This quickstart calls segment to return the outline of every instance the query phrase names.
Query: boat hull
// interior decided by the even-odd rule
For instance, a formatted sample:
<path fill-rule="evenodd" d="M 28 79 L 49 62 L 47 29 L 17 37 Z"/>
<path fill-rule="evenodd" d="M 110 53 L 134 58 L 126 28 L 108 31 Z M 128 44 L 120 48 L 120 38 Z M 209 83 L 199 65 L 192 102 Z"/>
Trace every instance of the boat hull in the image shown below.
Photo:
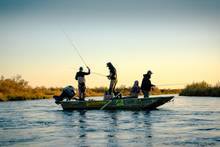
<path fill-rule="evenodd" d="M 97 100 L 85 101 L 64 101 L 60 102 L 61 105 L 64 110 L 100 110 L 104 105 L 104 110 L 116 110 L 120 109 L 129 110 L 147 110 L 154 109 L 168 102 L 174 98 L 174 96 L 169 96 L 165 97 L 161 97 L 143 98 L 125 98 L 109 100 L 101 100 L 95 101 Z"/>

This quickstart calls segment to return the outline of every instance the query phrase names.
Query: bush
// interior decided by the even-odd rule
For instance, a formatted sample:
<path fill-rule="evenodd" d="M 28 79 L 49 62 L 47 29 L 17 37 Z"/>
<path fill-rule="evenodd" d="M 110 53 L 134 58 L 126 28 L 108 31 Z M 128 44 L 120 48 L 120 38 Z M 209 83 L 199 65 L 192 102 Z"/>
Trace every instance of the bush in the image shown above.
<path fill-rule="evenodd" d="M 18 75 L 14 77 L 10 79 L 10 78 L 5 79 L 2 75 L 0 81 L 0 101 L 4 101 L 21 100 L 39 99 L 46 98 L 50 98 L 54 95 L 58 94 L 59 93 L 61 88 L 51 88 L 39 87 L 33 88 L 27 84 L 29 83 L 23 79 L 22 79 L 20 75 Z"/>
<path fill-rule="evenodd" d="M 202 82 L 194 83 L 191 84 L 186 86 L 187 87 L 183 89 L 180 93 L 181 96 L 207 96 L 220 97 L 220 88 L 219 83 L 215 85 L 217 86 L 212 86 L 207 83 L 203 81 Z"/>

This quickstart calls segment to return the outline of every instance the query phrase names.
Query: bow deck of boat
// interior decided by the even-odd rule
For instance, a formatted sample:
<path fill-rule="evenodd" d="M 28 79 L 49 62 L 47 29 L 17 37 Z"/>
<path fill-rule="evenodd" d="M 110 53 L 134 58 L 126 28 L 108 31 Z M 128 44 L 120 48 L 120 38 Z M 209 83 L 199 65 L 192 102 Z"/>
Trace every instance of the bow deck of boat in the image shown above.
<path fill-rule="evenodd" d="M 165 97 L 161 97 L 143 98 L 125 98 L 109 100 L 98 100 L 80 101 L 64 101 L 60 102 L 60 103 L 64 110 L 88 110 L 95 109 L 99 110 L 100 109 L 106 104 L 108 105 L 104 108 L 107 110 L 115 110 L 119 109 L 132 110 L 143 110 L 154 109 L 168 102 L 175 97 L 173 96 L 167 96 Z"/>

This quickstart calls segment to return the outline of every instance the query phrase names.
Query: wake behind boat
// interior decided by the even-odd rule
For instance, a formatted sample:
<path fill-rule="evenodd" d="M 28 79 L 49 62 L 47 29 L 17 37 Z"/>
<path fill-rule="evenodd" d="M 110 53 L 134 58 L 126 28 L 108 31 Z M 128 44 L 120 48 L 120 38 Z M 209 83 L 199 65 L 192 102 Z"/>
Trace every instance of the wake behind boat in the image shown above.
<path fill-rule="evenodd" d="M 120 109 L 127 110 L 148 110 L 155 109 L 160 106 L 168 102 L 174 98 L 174 96 L 159 96 L 161 97 L 142 98 L 117 98 L 110 100 L 97 100 L 79 101 L 61 101 L 57 103 L 62 105 L 63 110 L 103 110 L 101 109 L 110 110 L 116 110 Z"/>

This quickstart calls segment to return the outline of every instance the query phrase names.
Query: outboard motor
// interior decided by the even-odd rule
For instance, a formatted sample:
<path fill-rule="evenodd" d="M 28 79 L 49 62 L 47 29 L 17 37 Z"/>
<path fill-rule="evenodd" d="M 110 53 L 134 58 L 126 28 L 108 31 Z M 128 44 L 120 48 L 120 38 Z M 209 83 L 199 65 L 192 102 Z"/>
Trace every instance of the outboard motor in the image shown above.
<path fill-rule="evenodd" d="M 54 100 L 55 98 L 55 103 L 58 104 L 59 104 L 59 102 L 64 100 L 65 99 L 69 100 L 75 96 L 75 94 L 74 87 L 72 86 L 68 86 L 64 88 L 60 96 L 53 96 Z"/>

